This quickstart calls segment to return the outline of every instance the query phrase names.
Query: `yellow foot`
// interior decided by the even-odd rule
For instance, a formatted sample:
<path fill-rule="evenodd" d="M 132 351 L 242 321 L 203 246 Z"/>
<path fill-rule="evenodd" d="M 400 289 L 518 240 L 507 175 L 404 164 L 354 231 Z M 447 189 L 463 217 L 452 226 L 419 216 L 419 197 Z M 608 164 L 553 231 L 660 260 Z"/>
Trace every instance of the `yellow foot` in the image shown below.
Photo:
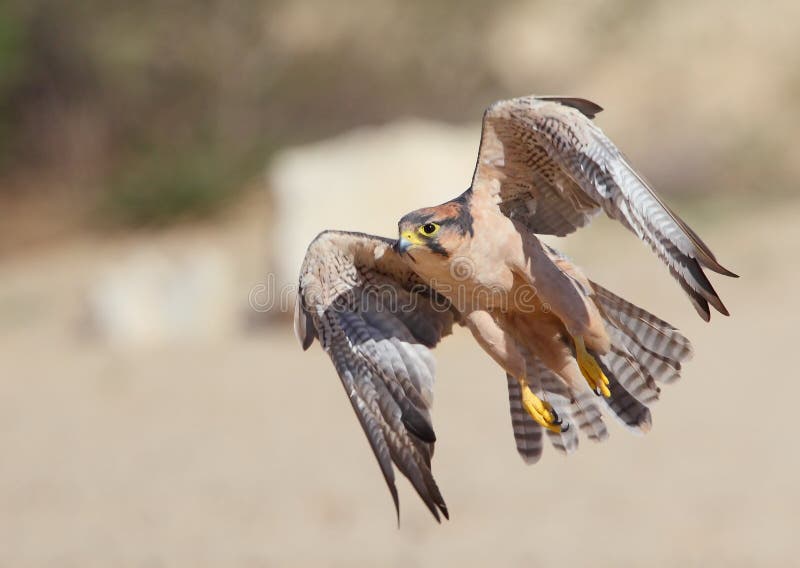
<path fill-rule="evenodd" d="M 538 398 L 530 389 L 527 385 L 522 384 L 522 403 L 523 407 L 536 422 L 545 428 L 555 433 L 559 433 L 568 429 L 568 425 L 565 425 L 562 430 L 562 422 L 555 411 L 550 404 Z"/>
<path fill-rule="evenodd" d="M 577 363 L 582 373 L 589 385 L 596 394 L 601 394 L 607 398 L 612 396 L 608 387 L 609 381 L 594 357 L 587 351 L 582 337 L 578 336 L 574 338 Z"/>

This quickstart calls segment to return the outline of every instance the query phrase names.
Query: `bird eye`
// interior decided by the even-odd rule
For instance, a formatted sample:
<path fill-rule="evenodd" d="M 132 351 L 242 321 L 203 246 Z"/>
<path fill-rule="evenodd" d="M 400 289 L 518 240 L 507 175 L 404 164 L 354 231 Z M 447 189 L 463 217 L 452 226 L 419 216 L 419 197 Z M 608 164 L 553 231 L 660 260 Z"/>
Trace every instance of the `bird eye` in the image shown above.
<path fill-rule="evenodd" d="M 439 229 L 439 225 L 435 223 L 427 223 L 419 228 L 419 232 L 423 235 L 429 237 L 434 235 Z"/>

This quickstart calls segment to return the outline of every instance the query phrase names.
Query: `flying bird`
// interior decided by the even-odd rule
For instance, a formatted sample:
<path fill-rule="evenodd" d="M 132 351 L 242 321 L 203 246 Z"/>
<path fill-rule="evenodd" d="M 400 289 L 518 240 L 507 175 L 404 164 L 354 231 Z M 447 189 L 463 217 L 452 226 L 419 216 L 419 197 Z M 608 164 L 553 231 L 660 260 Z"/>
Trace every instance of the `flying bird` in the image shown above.
<path fill-rule="evenodd" d="M 434 366 L 431 350 L 458 325 L 468 328 L 478 344 L 506 373 L 513 431 L 518 452 L 527 464 L 539 461 L 545 434 L 556 449 L 569 453 L 577 448 L 579 431 L 592 440 L 607 438 L 601 407 L 605 407 L 633 431 L 647 431 L 652 423 L 648 404 L 659 397 L 659 385 L 678 379 L 682 363 L 692 355 L 691 343 L 673 326 L 591 281 L 565 256 L 539 240 L 537 234 L 564 236 L 586 225 L 602 211 L 634 233 L 663 261 L 704 320 L 709 321 L 712 308 L 728 316 L 728 312 L 706 275 L 705 269 L 727 276 L 737 276 L 722 266 L 696 233 L 668 207 L 592 120 L 602 108 L 586 99 L 530 96 L 495 102 L 485 111 L 477 163 L 470 188 L 448 203 L 411 212 L 400 219 L 397 240 L 341 231 L 324 231 L 310 244 L 300 274 L 294 329 L 305 350 L 317 339 L 330 357 L 379 464 L 400 518 L 394 465 L 407 477 L 437 521 L 449 512 L 430 469 L 436 438 L 429 413 L 433 400 Z"/>

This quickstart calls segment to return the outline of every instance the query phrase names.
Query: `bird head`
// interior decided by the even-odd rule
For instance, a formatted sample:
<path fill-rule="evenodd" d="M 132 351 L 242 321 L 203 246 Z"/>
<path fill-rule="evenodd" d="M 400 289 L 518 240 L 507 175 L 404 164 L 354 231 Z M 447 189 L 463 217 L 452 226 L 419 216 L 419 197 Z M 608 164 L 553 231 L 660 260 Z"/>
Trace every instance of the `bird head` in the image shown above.
<path fill-rule="evenodd" d="M 466 194 L 454 200 L 438 206 L 416 210 L 404 216 L 398 223 L 399 237 L 395 245 L 395 250 L 402 254 L 408 254 L 413 261 L 440 260 L 450 258 L 458 249 L 465 239 L 472 235 L 472 218 L 469 212 L 469 203 Z"/>

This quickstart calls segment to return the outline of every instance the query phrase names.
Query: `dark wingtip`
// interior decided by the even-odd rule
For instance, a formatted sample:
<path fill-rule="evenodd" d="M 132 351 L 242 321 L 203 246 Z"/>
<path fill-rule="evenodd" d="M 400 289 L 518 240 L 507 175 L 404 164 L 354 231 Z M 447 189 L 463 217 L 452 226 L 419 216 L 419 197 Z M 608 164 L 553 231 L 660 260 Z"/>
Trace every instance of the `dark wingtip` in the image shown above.
<path fill-rule="evenodd" d="M 441 525 L 441 518 L 436 504 L 432 502 L 426 502 L 426 504 L 428 508 L 434 517 L 437 523 Z"/>
<path fill-rule="evenodd" d="M 689 297 L 696 311 L 701 318 L 706 322 L 710 322 L 711 317 L 711 313 L 707 301 L 703 298 L 701 296 L 689 293 Z M 692 290 L 688 288 L 687 292 Z"/>
<path fill-rule="evenodd" d="M 714 270 L 716 272 L 719 274 L 729 277 L 734 278 L 741 278 L 738 274 L 733 272 L 726 268 L 719 265 L 719 270 Z M 709 268 L 713 270 L 710 266 Z"/>
<path fill-rule="evenodd" d="M 316 336 L 314 324 L 312 319 L 301 305 L 302 300 L 298 299 L 295 309 L 294 318 L 294 332 L 301 344 L 303 351 L 307 351 L 313 343 Z"/>
<path fill-rule="evenodd" d="M 410 432 L 423 441 L 429 443 L 436 443 L 436 435 L 431 425 L 424 415 L 413 405 L 410 405 L 403 411 L 401 419 Z"/>
<path fill-rule="evenodd" d="M 393 500 L 396 512 L 397 524 L 398 530 L 400 527 L 400 520 L 399 499 L 398 494 L 396 486 L 393 482 L 391 483 L 387 482 Z"/>
<path fill-rule="evenodd" d="M 443 516 L 446 520 L 450 520 L 448 508 L 443 500 L 437 499 L 439 500 L 426 501 L 426 504 L 433 515 L 437 523 L 441 524 L 442 522 L 439 512 L 441 512 L 441 516 Z"/>
<path fill-rule="evenodd" d="M 702 262 L 703 266 L 716 273 L 722 275 L 729 277 L 735 278 L 739 278 L 740 276 L 715 261 L 713 262 Z"/>
<path fill-rule="evenodd" d="M 605 110 L 600 105 L 586 99 L 574 97 L 543 96 L 545 97 L 535 97 L 541 100 L 557 102 L 563 105 L 571 107 L 576 109 L 590 119 L 594 119 L 596 115 Z"/>
<path fill-rule="evenodd" d="M 726 316 L 730 316 L 729 312 L 723 303 L 720 297 L 714 291 L 714 295 L 712 297 L 708 298 L 710 305 L 714 307 L 716 311 Z"/>
<path fill-rule="evenodd" d="M 703 316 L 706 321 L 710 321 L 710 315 L 709 304 L 718 312 L 723 315 L 730 316 L 729 312 L 711 283 L 708 280 L 703 272 L 701 270 L 700 274 L 702 278 L 699 282 L 703 287 L 702 294 L 701 294 L 706 303 L 704 307 L 707 313 L 707 317 Z"/>

